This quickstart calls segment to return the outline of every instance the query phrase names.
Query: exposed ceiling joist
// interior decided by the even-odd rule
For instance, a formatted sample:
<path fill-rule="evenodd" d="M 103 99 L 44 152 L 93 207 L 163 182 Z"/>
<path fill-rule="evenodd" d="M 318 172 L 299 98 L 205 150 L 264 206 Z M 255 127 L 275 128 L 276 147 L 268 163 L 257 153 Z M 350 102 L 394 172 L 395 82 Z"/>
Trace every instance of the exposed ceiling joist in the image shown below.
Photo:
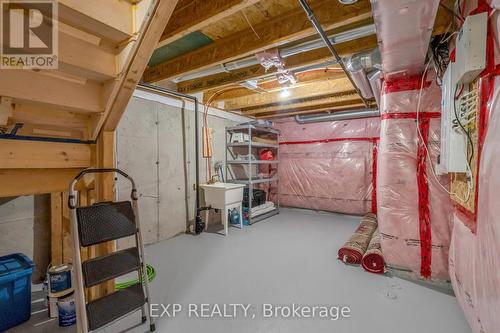
<path fill-rule="evenodd" d="M 309 98 L 305 98 L 285 103 L 277 103 L 256 108 L 241 111 L 244 115 L 257 116 L 264 114 L 276 114 L 284 111 L 289 112 L 299 112 L 311 110 L 320 110 L 325 111 L 332 107 L 338 106 L 339 103 L 346 103 L 342 105 L 345 106 L 349 105 L 352 103 L 362 102 L 355 90 L 343 91 L 345 92 L 335 93 Z"/>
<path fill-rule="evenodd" d="M 275 103 L 286 102 L 330 94 L 353 90 L 352 85 L 346 77 L 341 79 L 331 80 L 319 82 L 298 87 L 289 90 L 290 96 L 285 98 L 281 96 L 281 92 L 277 92 L 261 94 L 257 94 L 229 99 L 225 100 L 225 110 L 239 110 L 244 109 L 246 110 L 261 105 L 266 105 Z"/>
<path fill-rule="evenodd" d="M 327 68 L 314 70 L 296 74 L 297 81 L 298 83 L 293 87 L 297 87 L 320 81 L 325 81 L 343 78 L 346 76 L 341 69 L 337 67 L 333 67 L 331 68 Z M 252 95 L 257 91 L 242 87 L 241 89 L 227 91 L 212 99 L 214 102 L 224 100 Z M 267 82 L 259 83 L 257 87 L 262 93 L 268 92 L 272 92 L 283 89 L 283 86 L 275 79 L 274 79 Z M 219 89 L 215 89 L 204 93 L 204 99 L 216 94 Z"/>
<path fill-rule="evenodd" d="M 304 111 L 298 111 L 300 112 L 294 111 L 288 112 L 288 111 L 266 114 L 257 115 L 257 118 L 265 119 L 274 118 L 279 118 L 295 116 L 295 115 L 312 114 L 327 112 L 337 112 L 350 110 L 354 108 L 364 108 L 365 106 L 361 100 L 360 102 L 340 102 L 336 105 L 332 106 L 327 109 L 311 109 Z"/>
<path fill-rule="evenodd" d="M 160 39 L 158 47 L 166 45 L 192 32 L 197 31 L 213 23 L 221 20 L 247 7 L 259 2 L 261 0 L 194 0 L 184 5 L 180 2 Z"/>
<path fill-rule="evenodd" d="M 248 80 L 257 79 L 270 74 L 276 73 L 276 69 L 274 68 L 266 72 L 264 68 L 260 65 L 255 65 L 230 72 L 212 75 L 200 79 L 196 79 L 178 83 L 177 87 L 180 92 L 187 93 L 194 93 L 211 89 L 224 87 L 230 85 L 239 83 Z M 331 53 L 325 48 L 315 50 L 302 53 L 286 58 L 286 65 L 288 70 L 295 70 L 302 67 L 322 63 L 332 59 Z M 341 43 L 335 46 L 339 54 L 344 57 L 360 52 L 370 50 L 377 47 L 377 40 L 375 35 Z"/>
<path fill-rule="evenodd" d="M 301 8 L 297 8 L 260 24 L 254 27 L 255 32 L 250 29 L 243 30 L 219 41 L 147 69 L 144 75 L 145 82 L 153 82 L 176 77 L 182 74 L 206 68 L 216 64 L 220 64 L 259 52 L 269 48 L 275 47 L 286 42 L 292 42 L 313 35 L 315 32 Z M 347 7 L 335 1 L 318 1 L 312 6 L 318 18 L 326 30 L 337 28 L 341 26 L 367 19 L 371 16 L 371 9 L 369 0 L 362 0 Z"/>

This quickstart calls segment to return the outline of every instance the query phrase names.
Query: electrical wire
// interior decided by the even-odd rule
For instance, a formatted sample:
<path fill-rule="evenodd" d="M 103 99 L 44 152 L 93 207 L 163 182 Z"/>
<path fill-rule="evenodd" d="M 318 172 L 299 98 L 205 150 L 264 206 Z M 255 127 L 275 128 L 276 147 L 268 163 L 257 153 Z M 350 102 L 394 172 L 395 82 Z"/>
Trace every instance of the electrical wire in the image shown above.
<path fill-rule="evenodd" d="M 143 281 L 142 275 L 141 273 L 141 277 L 137 279 L 127 281 L 115 284 L 115 288 L 118 290 L 122 290 L 127 288 L 141 283 L 142 285 Z M 155 279 L 156 275 L 156 272 L 153 266 L 149 265 L 147 265 L 147 273 L 148 281 L 151 282 Z"/>
<path fill-rule="evenodd" d="M 453 102 L 455 119 L 457 120 L 458 124 L 466 136 L 467 140 L 467 147 L 466 151 L 468 152 L 468 148 L 470 144 L 471 149 L 471 153 L 469 158 L 468 159 L 468 168 L 471 173 L 471 174 L 468 176 L 472 178 L 472 164 L 473 158 L 475 153 L 474 148 L 473 142 L 470 135 L 469 131 L 467 131 L 461 122 L 461 121 L 458 115 L 456 107 L 456 103 L 455 101 L 457 98 L 456 94 L 458 90 L 458 83 L 455 87 L 455 91 L 454 98 Z M 469 178 L 468 181 L 469 183 Z"/>
<path fill-rule="evenodd" d="M 244 9 L 242 9 L 241 12 L 243 15 L 246 21 L 252 30 L 259 40 L 261 40 L 261 38 L 248 18 L 245 12 L 244 13 Z"/>
<path fill-rule="evenodd" d="M 203 137 L 204 143 L 207 147 L 209 146 L 208 123 L 208 114 L 210 106 L 213 102 L 216 97 L 225 92 L 232 90 L 242 88 L 239 86 L 228 86 L 228 87 L 220 89 L 220 90 L 216 92 L 211 96 L 209 98 L 205 104 L 204 109 L 203 125 L 205 129 L 206 133 Z M 206 181 L 208 182 L 212 180 L 212 174 L 211 157 L 207 157 L 206 166 L 207 170 L 207 174 Z"/>
<path fill-rule="evenodd" d="M 425 81 L 430 63 L 430 61 L 428 61 L 425 67 L 424 72 L 422 76 L 420 88 L 418 96 L 417 108 L 416 113 L 416 122 L 417 132 L 422 143 L 425 143 L 425 141 L 419 125 L 419 116 L 421 103 L 422 93 L 424 86 Z M 445 187 L 440 181 L 436 173 L 433 163 L 432 162 L 428 164 L 430 164 L 430 168 L 437 184 L 447 193 L 452 196 L 454 196 L 464 203 L 468 201 L 470 197 L 471 187 L 468 181 L 468 190 L 465 198 L 462 198 L 458 193 L 452 192 Z M 423 144 L 429 161 L 432 161 L 431 155 L 427 144 Z"/>
<path fill-rule="evenodd" d="M 430 43 L 429 49 L 431 52 L 435 69 L 437 74 L 437 82 L 440 87 L 442 84 L 442 79 L 450 62 L 450 53 L 448 44 L 447 42 L 458 32 L 453 32 L 451 33 L 447 32 L 439 36 L 433 37 Z"/>

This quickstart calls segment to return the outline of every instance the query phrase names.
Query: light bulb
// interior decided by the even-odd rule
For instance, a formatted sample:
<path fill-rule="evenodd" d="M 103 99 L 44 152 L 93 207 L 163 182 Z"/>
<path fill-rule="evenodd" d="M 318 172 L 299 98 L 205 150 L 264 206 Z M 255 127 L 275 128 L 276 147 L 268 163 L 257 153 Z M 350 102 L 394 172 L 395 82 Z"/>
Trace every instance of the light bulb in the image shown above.
<path fill-rule="evenodd" d="M 279 97 L 283 99 L 289 97 L 290 97 L 291 93 L 290 90 L 286 89 L 285 89 L 281 91 L 279 95 Z"/>

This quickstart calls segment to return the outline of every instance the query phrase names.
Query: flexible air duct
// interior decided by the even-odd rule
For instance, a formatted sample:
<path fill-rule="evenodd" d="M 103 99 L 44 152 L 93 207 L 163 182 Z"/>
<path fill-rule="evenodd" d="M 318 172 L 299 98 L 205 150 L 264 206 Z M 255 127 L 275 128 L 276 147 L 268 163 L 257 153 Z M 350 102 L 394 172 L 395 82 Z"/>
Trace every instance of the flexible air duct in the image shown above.
<path fill-rule="evenodd" d="M 321 122 L 332 121 L 348 120 L 353 119 L 358 119 L 374 117 L 379 117 L 380 113 L 378 109 L 355 109 L 357 110 L 342 111 L 328 114 L 324 114 L 304 116 L 296 115 L 295 118 L 296 122 L 300 124 L 305 124 Z"/>
<path fill-rule="evenodd" d="M 373 72 L 369 72 L 367 76 L 374 96 L 376 100 L 377 105 L 380 107 L 380 103 L 382 87 L 382 74 L 381 70 L 375 70 L 371 71 Z"/>
<path fill-rule="evenodd" d="M 380 57 L 380 53 L 377 48 L 369 52 L 359 53 L 352 56 L 346 61 L 346 69 L 350 72 L 353 79 L 356 84 L 361 92 L 364 98 L 372 98 L 375 96 L 375 92 L 372 90 L 372 86 L 367 76 L 367 72 L 380 67 L 381 61 Z"/>

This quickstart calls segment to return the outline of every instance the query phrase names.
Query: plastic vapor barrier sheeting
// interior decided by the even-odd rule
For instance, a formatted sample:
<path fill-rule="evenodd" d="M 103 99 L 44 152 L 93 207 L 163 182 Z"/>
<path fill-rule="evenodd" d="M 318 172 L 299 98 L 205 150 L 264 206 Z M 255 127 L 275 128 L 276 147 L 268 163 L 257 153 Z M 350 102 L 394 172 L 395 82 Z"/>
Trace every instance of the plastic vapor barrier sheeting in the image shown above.
<path fill-rule="evenodd" d="M 393 75 L 398 75 L 403 71 L 408 75 L 417 75 L 423 72 L 427 50 L 427 46 L 430 39 L 440 1 L 434 0 L 402 1 L 400 0 L 371 0 L 372 10 L 377 32 L 382 60 L 382 67 L 386 78 Z"/>
<path fill-rule="evenodd" d="M 416 278 L 430 278 L 440 280 L 448 280 L 448 256 L 451 230 L 452 206 L 448 193 L 442 189 L 433 173 L 432 168 L 436 163 L 440 147 L 440 103 L 441 89 L 434 84 L 425 83 L 420 100 L 420 107 L 417 120 L 417 107 L 422 77 L 412 77 L 384 83 L 381 105 L 382 119 L 377 168 L 378 172 L 377 183 L 378 216 L 382 250 L 388 267 L 414 272 Z M 438 177 L 439 181 L 443 186 L 449 187 L 448 177 Z"/>
<path fill-rule="evenodd" d="M 276 121 L 276 127 L 281 130 L 280 145 L 280 204 L 285 206 L 344 213 L 362 215 L 373 210 L 372 204 L 373 188 L 373 156 L 380 129 L 380 118 L 374 118 L 307 124 L 300 125 L 292 118 Z"/>
<path fill-rule="evenodd" d="M 500 325 L 500 211 L 499 197 L 500 173 L 500 78 L 496 77 L 495 82 L 495 87 L 489 103 L 489 121 L 480 162 L 477 222 L 476 234 L 472 233 L 459 216 L 455 214 L 452 242 L 450 253 L 450 273 L 454 290 L 458 300 L 462 307 L 471 326 L 476 333 L 485 332 L 498 332 Z"/>

